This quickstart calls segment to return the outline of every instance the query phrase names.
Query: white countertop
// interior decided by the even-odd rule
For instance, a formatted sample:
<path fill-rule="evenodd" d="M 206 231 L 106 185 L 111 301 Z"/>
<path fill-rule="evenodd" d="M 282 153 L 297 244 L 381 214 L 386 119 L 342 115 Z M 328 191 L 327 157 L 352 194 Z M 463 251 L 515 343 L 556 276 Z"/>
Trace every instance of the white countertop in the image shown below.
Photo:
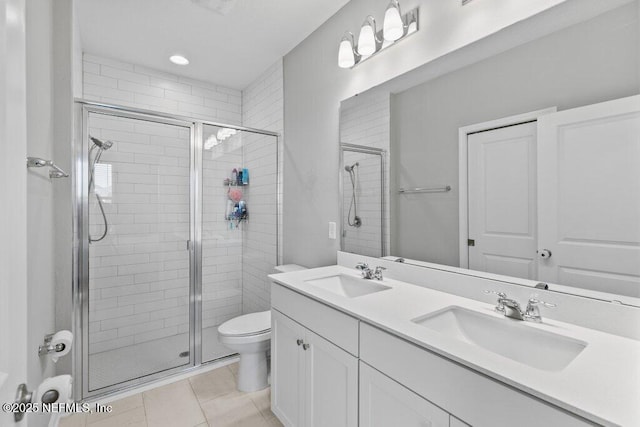
<path fill-rule="evenodd" d="M 337 265 L 307 270 L 269 275 L 271 279 L 282 285 L 447 358 L 599 424 L 626 426 L 640 426 L 640 342 L 630 339 L 558 321 L 543 318 L 543 323 L 526 322 L 527 326 L 551 332 L 587 342 L 587 346 L 564 370 L 553 372 L 533 368 L 474 345 L 462 342 L 419 325 L 410 320 L 452 306 L 457 306 L 513 321 L 495 312 L 492 305 L 474 300 L 387 278 L 381 282 L 392 289 L 353 298 L 348 298 L 309 284 L 304 281 L 340 274 L 360 277 L 358 270 Z"/>

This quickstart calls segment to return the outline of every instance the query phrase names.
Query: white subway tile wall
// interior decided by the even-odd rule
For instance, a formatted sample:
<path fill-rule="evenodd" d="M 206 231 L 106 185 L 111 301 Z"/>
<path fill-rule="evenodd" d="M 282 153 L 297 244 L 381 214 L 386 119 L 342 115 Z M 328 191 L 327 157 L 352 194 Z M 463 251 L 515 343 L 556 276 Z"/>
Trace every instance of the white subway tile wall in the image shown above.
<path fill-rule="evenodd" d="M 83 81 L 84 99 L 181 115 L 206 120 L 238 125 L 242 125 L 242 95 L 241 91 L 151 69 L 137 65 L 92 55 L 85 53 L 83 57 Z"/>
<path fill-rule="evenodd" d="M 352 227 L 347 224 L 347 217 L 352 190 L 349 174 L 343 170 L 343 226 L 346 231 L 343 242 L 343 250 L 370 256 L 381 256 L 381 245 L 380 226 L 381 222 L 380 193 L 381 168 L 378 156 L 345 151 L 344 164 L 349 165 L 360 161 L 358 184 L 360 188 L 357 197 L 359 214 L 364 224 L 359 228 Z M 385 195 L 386 199 L 384 215 L 385 231 L 384 241 L 387 252 L 390 247 L 390 217 L 389 200 L 390 183 L 389 179 L 390 151 L 390 93 L 380 91 L 362 95 L 341 106 L 340 115 L 340 142 L 381 149 L 385 150 Z"/>
<path fill-rule="evenodd" d="M 251 185 L 250 191 L 251 195 L 251 220 L 246 230 L 243 255 L 244 262 L 243 275 L 243 312 L 248 313 L 270 309 L 270 285 L 267 275 L 272 273 L 278 259 L 282 259 L 282 244 L 277 249 L 276 238 L 281 242 L 283 228 L 281 210 L 283 196 L 282 189 L 284 112 L 283 107 L 284 92 L 283 83 L 283 64 L 281 59 L 270 67 L 254 82 L 242 92 L 243 122 L 245 126 L 272 131 L 280 135 L 276 152 L 274 137 L 253 135 L 245 142 L 245 160 L 250 169 Z M 272 166 L 278 156 L 278 176 L 273 175 L 276 170 Z M 276 215 L 278 220 L 276 232 Z"/>

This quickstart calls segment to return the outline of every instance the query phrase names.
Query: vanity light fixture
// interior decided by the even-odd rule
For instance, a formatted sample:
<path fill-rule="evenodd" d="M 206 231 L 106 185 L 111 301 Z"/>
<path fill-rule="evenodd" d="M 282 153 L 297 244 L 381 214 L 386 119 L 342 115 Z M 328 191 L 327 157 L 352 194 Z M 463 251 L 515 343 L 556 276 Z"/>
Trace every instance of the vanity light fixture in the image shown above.
<path fill-rule="evenodd" d="M 362 56 L 369 56 L 377 51 L 382 41 L 378 39 L 375 20 L 370 14 L 362 24 L 359 35 L 357 48 L 357 52 Z"/>
<path fill-rule="evenodd" d="M 397 0 L 392 0 L 385 12 L 383 31 L 383 36 L 385 40 L 391 41 L 395 41 L 401 38 L 404 34 L 404 22 L 403 22 L 399 4 Z"/>
<path fill-rule="evenodd" d="M 338 64 L 340 68 L 351 68 L 390 46 L 400 40 L 418 31 L 418 7 L 402 15 L 398 0 L 391 0 L 386 10 L 382 30 L 378 31 L 376 27 L 376 20 L 370 15 L 366 17 L 360 29 L 357 46 L 354 43 L 354 35 L 350 32 L 346 32 L 340 42 L 338 56 Z"/>
<path fill-rule="evenodd" d="M 354 66 L 360 59 L 360 55 L 356 51 L 354 47 L 354 37 L 352 32 L 346 32 L 342 38 L 339 47 L 338 59 L 338 63 L 339 67 L 344 68 L 350 68 Z"/>
<path fill-rule="evenodd" d="M 181 55 L 171 55 L 169 59 L 171 62 L 177 65 L 187 65 L 189 64 L 189 60 L 185 57 Z"/>

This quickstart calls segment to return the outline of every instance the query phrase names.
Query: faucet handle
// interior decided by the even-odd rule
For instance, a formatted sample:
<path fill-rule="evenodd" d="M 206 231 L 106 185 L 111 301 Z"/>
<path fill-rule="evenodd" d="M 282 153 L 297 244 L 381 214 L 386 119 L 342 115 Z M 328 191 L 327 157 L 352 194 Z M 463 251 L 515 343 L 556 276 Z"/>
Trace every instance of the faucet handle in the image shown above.
<path fill-rule="evenodd" d="M 557 305 L 553 303 L 549 303 L 538 299 L 535 297 L 531 297 L 528 302 L 529 307 L 530 306 L 541 305 L 545 307 L 552 308 L 557 307 Z"/>
<path fill-rule="evenodd" d="M 539 309 L 538 305 L 541 305 L 545 307 L 552 308 L 557 306 L 556 304 L 550 303 L 540 300 L 534 295 L 530 298 L 529 298 L 527 306 L 525 310 L 525 320 L 533 321 L 540 323 L 542 320 Z"/>
<path fill-rule="evenodd" d="M 506 298 L 507 296 L 505 293 L 492 290 L 484 290 L 484 293 L 490 294 L 494 294 L 501 298 Z"/>
<path fill-rule="evenodd" d="M 494 311 L 505 314 L 505 309 L 503 300 L 507 298 L 507 297 L 506 293 L 492 290 L 484 290 L 484 293 L 489 294 L 494 294 L 498 296 L 498 301 Z"/>
<path fill-rule="evenodd" d="M 360 262 L 354 267 L 359 270 L 364 270 L 369 269 L 368 263 Z"/>
<path fill-rule="evenodd" d="M 377 280 L 383 280 L 383 274 L 382 272 L 387 269 L 386 268 L 381 266 L 376 266 L 374 272 L 374 278 Z"/>

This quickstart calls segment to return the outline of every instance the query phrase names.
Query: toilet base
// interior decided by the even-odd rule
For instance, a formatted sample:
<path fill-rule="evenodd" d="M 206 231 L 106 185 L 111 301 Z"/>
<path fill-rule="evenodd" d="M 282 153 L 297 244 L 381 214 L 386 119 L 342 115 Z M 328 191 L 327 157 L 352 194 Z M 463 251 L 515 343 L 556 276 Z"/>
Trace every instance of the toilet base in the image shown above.
<path fill-rule="evenodd" d="M 244 392 L 254 392 L 268 387 L 268 368 L 266 351 L 260 351 L 262 352 L 250 353 L 240 353 L 240 358 L 238 372 L 238 377 L 237 386 L 239 391 Z"/>

